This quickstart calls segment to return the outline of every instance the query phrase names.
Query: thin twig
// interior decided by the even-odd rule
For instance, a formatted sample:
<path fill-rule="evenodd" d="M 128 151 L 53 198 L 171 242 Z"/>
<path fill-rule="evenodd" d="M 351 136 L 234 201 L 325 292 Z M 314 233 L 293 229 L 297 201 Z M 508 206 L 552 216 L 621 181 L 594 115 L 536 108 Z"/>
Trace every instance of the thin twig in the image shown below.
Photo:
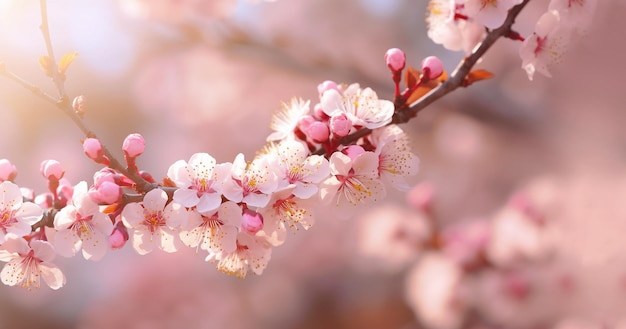
<path fill-rule="evenodd" d="M 50 70 L 50 74 L 59 94 L 60 100 L 67 99 L 67 95 L 65 91 L 64 81 L 62 79 L 57 66 L 52 45 L 49 28 L 47 14 L 47 7 L 46 0 L 40 0 L 41 13 L 42 21 L 40 28 L 43 36 L 47 51 L 48 56 L 50 60 L 49 63 L 51 65 Z"/>

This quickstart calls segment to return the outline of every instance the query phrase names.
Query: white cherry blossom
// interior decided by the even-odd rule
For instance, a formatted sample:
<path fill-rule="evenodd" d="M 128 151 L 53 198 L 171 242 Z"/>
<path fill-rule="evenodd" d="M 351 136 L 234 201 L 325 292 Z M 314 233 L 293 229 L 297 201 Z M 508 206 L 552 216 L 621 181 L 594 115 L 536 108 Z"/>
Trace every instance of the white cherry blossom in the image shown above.
<path fill-rule="evenodd" d="M 324 113 L 331 117 L 343 113 L 350 119 L 355 126 L 361 126 L 372 129 L 381 127 L 391 122 L 394 111 L 394 105 L 391 101 L 378 99 L 377 95 L 371 88 L 361 89 L 358 84 L 352 84 L 345 89 L 342 94 L 338 91 L 334 89 L 330 89 L 324 92 L 321 98 L 321 105 Z"/>
<path fill-rule="evenodd" d="M 504 22 L 510 9 L 514 6 L 522 2 L 522 0 L 465 0 L 464 7 L 468 16 L 489 29 L 494 29 L 500 27 Z"/>
<path fill-rule="evenodd" d="M 454 15 L 458 12 L 456 0 L 431 0 L 428 6 L 427 17 L 428 29 L 427 33 L 430 39 L 434 42 L 443 46 L 448 50 L 457 51 L 463 51 L 469 54 L 477 44 L 481 41 L 485 31 L 484 27 L 480 24 L 470 19 L 456 19 Z"/>
<path fill-rule="evenodd" d="M 139 254 L 143 255 L 149 253 L 155 248 L 159 248 L 169 253 L 177 251 L 177 236 L 176 229 L 187 220 L 187 212 L 181 205 L 175 202 L 171 202 L 166 205 L 168 198 L 166 193 L 160 189 L 154 189 L 145 194 L 143 203 L 129 203 L 124 209 L 121 214 L 122 220 L 125 226 L 133 231 L 130 237 L 133 247 Z"/>
<path fill-rule="evenodd" d="M 40 240 L 31 240 L 30 244 L 24 238 L 11 235 L 9 235 L 1 247 L 0 254 L 0 261 L 7 262 L 0 273 L 0 278 L 3 283 L 10 286 L 20 285 L 21 287 L 29 289 L 34 288 L 38 289 L 40 286 L 40 279 L 43 278 L 45 283 L 51 288 L 55 290 L 61 288 L 66 282 L 65 277 L 59 268 L 51 262 L 56 256 L 53 246 L 49 242 Z"/>
<path fill-rule="evenodd" d="M 236 248 L 234 251 L 211 254 L 205 259 L 208 261 L 217 261 L 217 269 L 229 275 L 234 275 L 240 278 L 244 278 L 250 270 L 255 274 L 260 275 L 266 267 L 271 257 L 271 245 L 266 241 L 264 237 L 254 236 L 244 232 L 240 232 L 237 237 Z"/>
<path fill-rule="evenodd" d="M 395 125 L 390 125 L 373 131 L 371 136 L 372 142 L 376 147 L 375 153 L 379 156 L 379 164 L 378 168 L 381 179 L 402 191 L 408 191 L 411 187 L 406 182 L 405 177 L 416 175 L 419 167 L 419 160 L 417 156 L 411 152 L 409 138 L 399 126 Z"/>
<path fill-rule="evenodd" d="M 293 98 L 289 104 L 283 103 L 280 110 L 274 113 L 270 126 L 270 128 L 275 131 L 267 137 L 267 141 L 276 141 L 286 139 L 293 139 L 294 130 L 298 124 L 299 121 L 302 117 L 310 112 L 310 100 L 305 101 L 299 98 Z"/>
<path fill-rule="evenodd" d="M 558 12 L 563 23 L 573 28 L 580 34 L 585 34 L 591 25 L 593 16 L 596 10 L 597 0 L 551 0 L 548 9 L 550 11 L 554 10 Z"/>
<path fill-rule="evenodd" d="M 332 154 L 330 160 L 331 176 L 321 184 L 320 193 L 322 200 L 332 203 L 335 207 L 337 217 L 349 217 L 357 205 L 364 205 L 376 201 L 380 198 L 384 197 L 386 193 L 383 183 L 380 181 L 378 171 L 378 156 L 373 152 L 364 152 L 355 156 L 354 160 L 349 156 L 340 152 L 336 152 Z"/>
<path fill-rule="evenodd" d="M 561 24 L 560 14 L 556 11 L 549 11 L 542 15 L 535 27 L 534 33 L 524 41 L 520 49 L 520 56 L 522 60 L 522 67 L 527 73 L 530 80 L 532 80 L 535 72 L 538 72 L 548 77 L 551 77 L 549 70 L 552 65 L 562 62 L 562 54 L 566 51 L 569 41 L 571 30 L 565 26 Z"/>
<path fill-rule="evenodd" d="M 275 155 L 267 154 L 257 157 L 250 163 L 245 162 L 244 155 L 240 153 L 236 157 L 232 164 L 230 177 L 223 181 L 222 193 L 228 199 L 234 202 L 244 202 L 250 206 L 255 207 L 265 207 L 268 203 L 270 199 L 270 194 L 276 190 L 278 186 L 278 181 L 275 173 L 278 169 Z"/>
<path fill-rule="evenodd" d="M 296 196 L 304 199 L 309 198 L 318 192 L 318 188 L 317 183 L 328 177 L 330 173 L 329 163 L 323 156 L 315 155 L 309 155 L 308 149 L 300 142 L 287 140 L 282 142 L 276 147 L 275 151 L 279 161 L 280 170 L 278 171 L 279 187 L 282 188 L 290 186 L 294 186 L 292 193 Z"/>
<path fill-rule="evenodd" d="M 108 249 L 108 238 L 113 229 L 113 224 L 109 217 L 99 211 L 99 206 L 89 196 L 86 182 L 82 181 L 74 187 L 72 199 L 69 204 L 56 214 L 54 221 L 54 226 L 57 232 L 54 236 L 54 244 L 59 254 L 66 257 L 72 257 L 82 248 L 82 253 L 84 258 L 90 260 L 98 260 L 102 258 Z"/>
<path fill-rule="evenodd" d="M 23 202 L 22 192 L 18 186 L 10 181 L 3 181 L 0 185 L 0 244 L 4 242 L 8 233 L 21 237 L 31 233 L 31 226 L 39 221 L 43 215 L 43 209 L 39 206 L 31 202 Z"/>
<path fill-rule="evenodd" d="M 168 176 L 179 188 L 174 193 L 173 200 L 185 207 L 190 208 L 195 206 L 199 212 L 207 212 L 215 209 L 221 204 L 221 195 L 219 189 L 220 186 L 219 181 L 225 177 L 230 169 L 230 164 L 224 164 L 216 165 L 216 161 L 213 157 L 206 153 L 197 153 L 192 155 L 188 163 L 183 160 L 180 160 L 171 165 L 168 170 Z"/>
<path fill-rule="evenodd" d="M 181 231 L 180 236 L 183 243 L 188 246 L 194 248 L 198 248 L 215 253 L 222 252 L 233 252 L 236 248 L 236 240 L 242 217 L 242 210 L 235 202 L 228 201 L 221 204 L 217 210 L 206 213 L 190 212 L 186 223 Z"/>

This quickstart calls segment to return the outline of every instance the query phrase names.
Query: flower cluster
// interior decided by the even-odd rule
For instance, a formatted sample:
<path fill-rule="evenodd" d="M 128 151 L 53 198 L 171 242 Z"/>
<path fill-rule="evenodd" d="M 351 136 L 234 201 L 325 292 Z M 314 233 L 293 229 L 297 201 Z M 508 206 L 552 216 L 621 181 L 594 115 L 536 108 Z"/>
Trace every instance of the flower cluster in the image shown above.
<path fill-rule="evenodd" d="M 95 138 L 87 138 L 83 143 L 84 155 L 105 167 L 94 174 L 93 185 L 83 181 L 73 185 L 65 179 L 61 164 L 53 160 L 44 161 L 41 166 L 42 175 L 48 180 L 49 193 L 37 195 L 12 183 L 18 172 L 8 160 L 1 160 L 0 215 L 2 226 L 0 233 L 0 251 L 7 264 L 2 272 L 2 280 L 5 284 L 38 287 L 40 275 L 54 290 L 64 285 L 65 279 L 60 270 L 50 262 L 56 254 L 69 258 L 80 252 L 86 260 L 100 260 L 108 250 L 122 248 L 127 240 L 140 256 L 158 249 L 171 253 L 187 246 L 205 254 L 206 261 L 214 262 L 220 271 L 243 278 L 249 273 L 261 274 L 267 265 L 273 248 L 284 243 L 288 230 L 309 229 L 314 223 L 313 211 L 320 203 L 332 206 L 338 217 L 349 217 L 356 207 L 370 204 L 386 195 L 385 183 L 402 190 L 410 189 L 404 178 L 417 174 L 418 158 L 411 151 L 407 135 L 396 125 L 390 125 L 395 109 L 393 102 L 380 99 L 372 89 L 326 81 L 318 86 L 320 101 L 312 107 L 311 102 L 295 98 L 275 114 L 271 126 L 274 131 L 267 139 L 267 143 L 254 159 L 247 161 L 242 153 L 231 162 L 219 163 L 208 153 L 195 153 L 187 160 L 178 160 L 170 166 L 161 186 L 155 183 L 150 174 L 139 171 L 135 160 L 145 151 L 145 141 L 140 134 L 130 134 L 122 146 L 127 166 L 125 172 L 114 170 L 101 142 Z M 128 175 L 135 173 L 153 185 L 143 192 Z M 368 134 L 349 143 L 341 139 L 362 129 L 369 129 Z"/>
<path fill-rule="evenodd" d="M 562 55 L 567 49 L 572 33 L 583 33 L 588 30 L 598 0 L 551 0 L 546 11 L 538 21 L 532 34 L 526 38 L 511 30 L 508 37 L 512 39 L 523 41 L 519 51 L 522 62 L 522 68 L 527 72 L 529 79 L 533 79 L 534 73 L 538 72 L 550 78 L 549 68 L 562 61 Z M 469 54 L 482 40 L 486 31 L 501 27 L 505 21 L 509 11 L 516 5 L 521 4 L 524 0 L 430 0 L 428 8 L 427 18 L 428 28 L 428 35 L 434 42 L 442 45 L 449 50 L 458 51 L 462 50 Z"/>

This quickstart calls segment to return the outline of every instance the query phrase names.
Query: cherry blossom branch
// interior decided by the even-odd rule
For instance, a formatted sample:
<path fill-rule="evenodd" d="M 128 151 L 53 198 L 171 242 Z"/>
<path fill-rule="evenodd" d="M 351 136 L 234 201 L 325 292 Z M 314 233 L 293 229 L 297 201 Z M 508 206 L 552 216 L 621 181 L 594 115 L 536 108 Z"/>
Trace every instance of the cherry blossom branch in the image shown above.
<path fill-rule="evenodd" d="M 392 124 L 405 123 L 413 118 L 422 110 L 444 96 L 462 86 L 466 86 L 465 82 L 468 75 L 478 61 L 495 43 L 499 39 L 503 37 L 509 37 L 513 32 L 512 27 L 517 17 L 530 0 L 525 0 L 510 10 L 502 26 L 489 32 L 483 40 L 470 55 L 461 60 L 448 80 L 432 90 L 414 103 L 408 105 L 404 104 L 400 105 L 396 104 L 396 110 L 392 119 Z M 372 130 L 367 128 L 363 128 L 341 139 L 341 145 L 349 145 L 361 138 L 370 134 Z M 325 154 L 323 149 L 315 154 Z"/>
<path fill-rule="evenodd" d="M 469 56 L 464 58 L 457 66 L 449 79 L 412 104 L 405 110 L 400 111 L 395 114 L 392 123 L 406 123 L 420 111 L 440 98 L 460 87 L 464 86 L 465 80 L 473 67 L 495 43 L 499 39 L 503 37 L 507 37 L 513 32 L 512 27 L 517 17 L 530 0 L 525 0 L 521 3 L 513 7 L 509 12 L 504 23 L 498 28 L 490 31 L 480 44 L 474 50 Z"/>
<path fill-rule="evenodd" d="M 46 46 L 48 71 L 57 89 L 59 96 L 58 100 L 46 94 L 41 92 L 39 88 L 29 83 L 13 74 L 7 75 L 8 71 L 5 70 L 5 75 L 24 86 L 30 91 L 52 103 L 64 113 L 69 116 L 76 126 L 89 138 L 96 138 L 96 134 L 86 126 L 82 119 L 74 110 L 65 91 L 64 80 L 59 71 L 54 55 L 48 24 L 46 0 L 40 0 L 42 22 L 40 27 Z M 133 181 L 136 185 L 136 189 L 141 192 L 146 192 L 156 187 L 156 184 L 152 184 L 145 180 L 138 172 L 128 169 L 118 161 L 108 149 L 103 144 L 102 149 L 103 153 L 109 160 L 109 167 L 121 173 Z"/>

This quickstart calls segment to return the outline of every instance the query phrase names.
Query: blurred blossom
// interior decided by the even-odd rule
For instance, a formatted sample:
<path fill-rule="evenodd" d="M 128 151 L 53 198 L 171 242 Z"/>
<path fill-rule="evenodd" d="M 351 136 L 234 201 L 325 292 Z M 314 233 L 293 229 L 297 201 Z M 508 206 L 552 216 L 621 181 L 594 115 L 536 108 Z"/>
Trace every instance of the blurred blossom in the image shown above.
<path fill-rule="evenodd" d="M 406 298 L 409 305 L 418 317 L 420 321 L 430 328 L 437 329 L 446 329 L 461 328 L 466 304 L 460 293 L 460 288 L 463 278 L 463 273 L 460 267 L 454 262 L 446 257 L 436 253 L 427 253 L 422 258 L 409 272 L 406 280 Z"/>
<path fill-rule="evenodd" d="M 511 265 L 518 262 L 537 260 L 546 256 L 550 251 L 550 237 L 545 225 L 536 221 L 523 210 L 510 203 L 498 212 L 493 220 L 492 233 L 492 238 L 487 250 L 489 259 L 493 262 L 499 265 Z"/>
<path fill-rule="evenodd" d="M 405 268 L 419 257 L 426 239 L 430 236 L 430 228 L 427 220 L 423 215 L 401 207 L 388 204 L 373 209 L 359 219 L 358 234 L 358 246 L 363 258 L 363 267 L 375 269 L 382 269 L 387 272 L 396 272 Z"/>
<path fill-rule="evenodd" d="M 172 0 L 158 0 L 154 1 L 142 0 L 119 0 L 122 11 L 132 17 L 142 19 L 155 21 L 168 24 L 183 24 L 192 21 L 198 21 L 207 19 L 224 17 L 231 14 L 237 4 L 237 0 L 213 0 L 209 1 L 199 0 L 182 0 L 178 1 Z"/>
<path fill-rule="evenodd" d="M 441 238 L 444 246 L 443 251 L 444 255 L 455 261 L 460 265 L 464 267 L 470 268 L 474 266 L 479 266 L 484 260 L 486 246 L 488 245 L 491 233 L 491 228 L 488 221 L 481 219 L 476 219 L 463 222 L 459 224 L 447 226 L 442 233 Z"/>

